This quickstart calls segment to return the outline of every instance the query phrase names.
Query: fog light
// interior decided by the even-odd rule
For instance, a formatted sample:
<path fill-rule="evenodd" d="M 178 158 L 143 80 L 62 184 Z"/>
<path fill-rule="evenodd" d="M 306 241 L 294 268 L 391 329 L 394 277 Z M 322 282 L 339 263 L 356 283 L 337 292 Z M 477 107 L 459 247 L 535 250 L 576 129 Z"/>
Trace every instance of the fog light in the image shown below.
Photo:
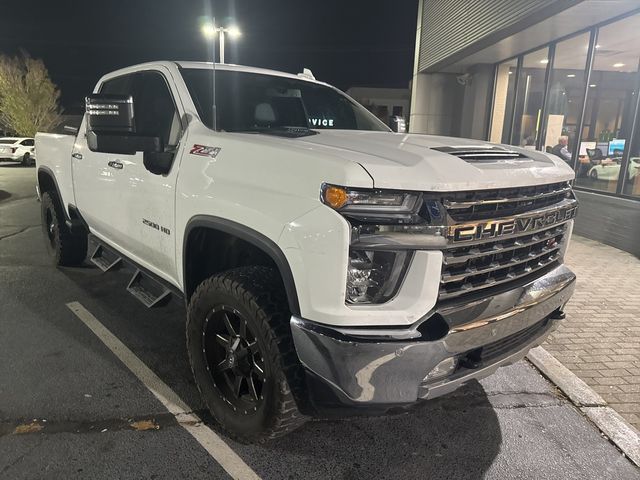
<path fill-rule="evenodd" d="M 424 381 L 434 380 L 435 379 L 445 377 L 453 373 L 457 366 L 457 357 L 449 357 L 442 361 L 434 367 L 424 379 Z"/>
<path fill-rule="evenodd" d="M 350 250 L 349 265 L 347 273 L 346 292 L 346 302 L 350 304 L 374 304 L 386 302 L 396 294 L 409 263 L 411 253 L 404 251 L 397 252 L 379 251 Z"/>

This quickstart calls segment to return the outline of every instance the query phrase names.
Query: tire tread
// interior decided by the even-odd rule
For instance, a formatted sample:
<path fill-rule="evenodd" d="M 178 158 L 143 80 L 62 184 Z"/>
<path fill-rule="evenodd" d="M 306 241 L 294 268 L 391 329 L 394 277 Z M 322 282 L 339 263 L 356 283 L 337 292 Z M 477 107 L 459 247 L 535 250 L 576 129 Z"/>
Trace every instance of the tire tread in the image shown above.
<path fill-rule="evenodd" d="M 278 381 L 280 397 L 272 423 L 266 430 L 257 435 L 241 435 L 226 428 L 223 423 L 218 422 L 225 434 L 243 443 L 261 443 L 287 434 L 303 425 L 307 419 L 298 410 L 296 396 L 304 387 L 304 372 L 297 358 L 288 322 L 289 315 L 286 298 L 279 275 L 272 268 L 260 266 L 249 266 L 231 270 L 209 277 L 198 286 L 189 303 L 187 322 L 191 321 L 196 307 L 210 292 L 221 289 L 231 293 L 237 298 L 250 307 L 255 318 L 266 332 L 271 332 L 268 336 L 271 348 L 266 352 L 271 356 L 270 361 L 275 365 L 279 365 L 282 372 Z M 188 348 L 189 360 L 191 364 L 195 361 L 192 350 Z"/>

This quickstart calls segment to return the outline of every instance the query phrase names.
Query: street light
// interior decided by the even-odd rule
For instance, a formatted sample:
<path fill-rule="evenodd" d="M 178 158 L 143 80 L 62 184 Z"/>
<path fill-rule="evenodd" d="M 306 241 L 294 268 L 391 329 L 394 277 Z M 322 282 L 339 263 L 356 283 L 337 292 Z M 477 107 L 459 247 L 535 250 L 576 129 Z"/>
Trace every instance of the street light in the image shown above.
<path fill-rule="evenodd" d="M 211 23 L 202 24 L 201 30 L 205 38 L 215 40 L 215 36 L 219 34 L 219 49 L 220 63 L 225 64 L 225 55 L 224 51 L 225 47 L 225 34 L 228 34 L 232 38 L 237 38 L 242 35 L 240 30 L 237 26 L 223 27 L 218 27 Z"/>

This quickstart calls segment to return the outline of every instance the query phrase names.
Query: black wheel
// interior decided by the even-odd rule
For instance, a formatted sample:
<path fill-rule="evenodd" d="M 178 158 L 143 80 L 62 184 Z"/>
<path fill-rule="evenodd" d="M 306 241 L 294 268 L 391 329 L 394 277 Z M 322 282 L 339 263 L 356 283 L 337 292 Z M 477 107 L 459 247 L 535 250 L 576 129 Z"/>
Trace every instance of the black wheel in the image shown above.
<path fill-rule="evenodd" d="M 273 269 L 258 266 L 239 268 L 211 277 L 198 286 L 189 303 L 187 321 L 187 346 L 192 370 L 201 395 L 215 419 L 228 435 L 244 443 L 260 442 L 289 433 L 304 423 L 305 417 L 299 413 L 293 391 L 301 386 L 302 370 L 294 350 L 289 324 L 290 315 L 280 278 Z"/>
<path fill-rule="evenodd" d="M 594 169 L 592 169 L 589 173 L 590 178 L 597 180 L 598 178 L 598 172 Z"/>
<path fill-rule="evenodd" d="M 21 163 L 21 165 L 26 167 L 31 165 L 35 163 L 33 159 L 31 159 L 30 153 L 26 152 L 23 156 Z"/>
<path fill-rule="evenodd" d="M 68 266 L 73 266 L 81 264 L 85 259 L 87 252 L 87 234 L 72 234 L 64 221 L 64 214 L 57 196 L 54 192 L 46 192 L 42 195 L 41 202 L 41 218 L 43 231 L 47 252 L 53 261 L 55 265 Z"/>

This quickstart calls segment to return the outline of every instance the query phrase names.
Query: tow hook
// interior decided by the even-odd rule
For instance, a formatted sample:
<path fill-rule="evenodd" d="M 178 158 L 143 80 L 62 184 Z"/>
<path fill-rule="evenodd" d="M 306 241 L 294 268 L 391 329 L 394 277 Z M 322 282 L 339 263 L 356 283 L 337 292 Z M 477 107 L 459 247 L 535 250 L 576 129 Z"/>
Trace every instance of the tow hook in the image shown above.
<path fill-rule="evenodd" d="M 467 369 L 477 369 L 482 367 L 483 363 L 481 359 L 481 349 L 478 349 L 470 352 L 460 359 L 459 365 Z"/>

